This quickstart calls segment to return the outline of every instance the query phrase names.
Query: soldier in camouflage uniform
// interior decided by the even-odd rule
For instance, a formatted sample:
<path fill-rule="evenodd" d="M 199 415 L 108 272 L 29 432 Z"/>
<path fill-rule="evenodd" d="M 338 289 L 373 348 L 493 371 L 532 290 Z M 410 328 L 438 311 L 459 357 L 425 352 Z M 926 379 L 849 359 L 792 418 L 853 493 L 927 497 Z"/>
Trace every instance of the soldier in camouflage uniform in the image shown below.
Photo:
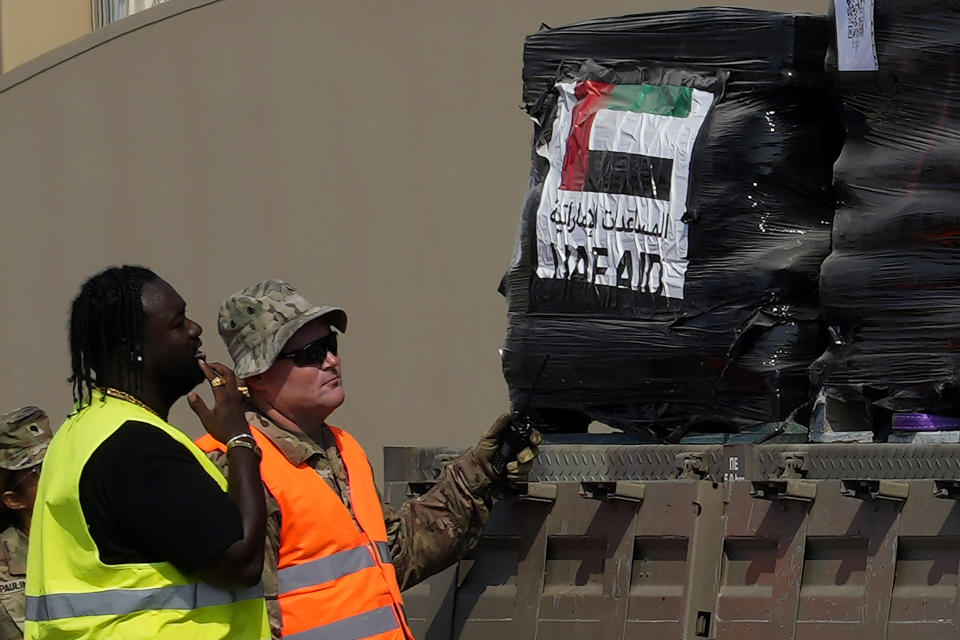
<path fill-rule="evenodd" d="M 324 421 L 318 430 L 292 424 L 276 407 L 285 403 L 295 405 L 297 399 L 278 399 L 287 389 L 259 389 L 256 381 L 282 358 L 290 358 L 290 352 L 311 348 L 312 342 L 304 347 L 304 332 L 327 336 L 335 330 L 345 331 L 347 316 L 339 307 L 312 305 L 288 283 L 270 279 L 232 295 L 221 304 L 218 329 L 234 361 L 238 378 L 246 378 L 252 398 L 247 416 L 250 424 L 266 435 L 293 465 L 308 464 L 323 478 L 355 518 L 346 470 L 335 442 Z M 400 589 L 406 589 L 457 561 L 475 546 L 489 515 L 495 485 L 502 481 L 492 470 L 490 461 L 510 420 L 503 415 L 476 445 L 449 465 L 438 482 L 426 494 L 397 508 L 382 507 L 390 550 Z M 267 490 L 267 539 L 263 581 L 274 639 L 281 637 L 282 614 L 277 599 L 277 565 L 281 529 L 280 506 Z M 335 345 L 315 356 L 314 371 L 329 370 L 335 378 L 321 385 L 332 399 L 327 414 L 343 401 L 339 361 Z M 524 482 L 536 456 L 540 435 L 535 431 L 531 446 L 523 450 L 507 468 L 507 481 Z M 226 467 L 226 456 L 219 451 L 207 453 L 220 468 Z"/>
<path fill-rule="evenodd" d="M 0 640 L 22 639 L 23 635 L 25 604 L 24 594 L 28 537 L 40 466 L 51 437 L 48 418 L 44 412 L 36 407 L 28 406 L 0 416 L 0 496 L 3 502 L 2 511 L 5 528 L 0 535 Z"/>

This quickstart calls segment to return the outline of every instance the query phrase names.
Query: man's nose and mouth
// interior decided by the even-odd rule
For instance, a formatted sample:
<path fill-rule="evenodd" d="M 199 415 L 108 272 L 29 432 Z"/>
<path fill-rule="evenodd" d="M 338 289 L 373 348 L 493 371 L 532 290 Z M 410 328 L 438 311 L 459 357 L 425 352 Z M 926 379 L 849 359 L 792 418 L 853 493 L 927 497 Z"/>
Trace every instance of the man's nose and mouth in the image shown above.
<path fill-rule="evenodd" d="M 341 376 L 337 368 L 330 368 L 329 373 L 333 375 L 327 380 L 321 384 L 321 388 L 330 386 L 334 387 L 338 385 L 341 381 Z"/>

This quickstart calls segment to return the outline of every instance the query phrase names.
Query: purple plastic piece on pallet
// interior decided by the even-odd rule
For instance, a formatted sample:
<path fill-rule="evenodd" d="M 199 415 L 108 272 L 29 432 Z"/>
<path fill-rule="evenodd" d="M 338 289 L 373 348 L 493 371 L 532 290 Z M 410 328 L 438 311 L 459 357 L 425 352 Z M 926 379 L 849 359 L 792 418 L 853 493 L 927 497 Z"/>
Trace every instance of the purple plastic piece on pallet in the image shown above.
<path fill-rule="evenodd" d="M 954 417 L 920 413 L 901 413 L 893 415 L 892 422 L 892 427 L 895 430 L 906 431 L 937 431 L 960 430 L 960 418 Z"/>

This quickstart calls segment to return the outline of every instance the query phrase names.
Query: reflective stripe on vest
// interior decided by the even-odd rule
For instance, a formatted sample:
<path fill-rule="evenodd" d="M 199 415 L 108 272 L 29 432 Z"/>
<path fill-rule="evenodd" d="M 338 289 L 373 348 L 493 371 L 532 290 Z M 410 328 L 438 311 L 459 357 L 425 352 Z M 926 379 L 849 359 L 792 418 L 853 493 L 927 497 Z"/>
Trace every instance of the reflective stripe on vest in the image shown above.
<path fill-rule="evenodd" d="M 298 633 L 286 635 L 283 637 L 292 640 L 359 640 L 390 631 L 399 630 L 399 624 L 392 606 L 387 606 Z"/>
<path fill-rule="evenodd" d="M 392 564 L 392 556 L 390 550 L 389 543 L 377 541 L 375 544 L 382 562 Z"/>
<path fill-rule="evenodd" d="M 377 566 L 367 546 L 363 546 L 347 550 L 303 564 L 292 566 L 278 571 L 278 593 L 282 595 L 308 586 L 317 585 L 332 581 L 358 571 Z M 381 562 L 393 564 L 388 543 L 377 541 L 375 545 Z"/>
<path fill-rule="evenodd" d="M 40 596 L 26 596 L 26 618 L 39 622 L 68 618 L 103 615 L 124 615 L 141 611 L 174 609 L 189 610 L 213 606 L 220 606 L 263 597 L 263 589 L 261 585 L 238 591 L 230 591 L 216 588 L 206 583 L 184 584 L 148 589 L 117 589 L 86 593 L 49 594 Z"/>

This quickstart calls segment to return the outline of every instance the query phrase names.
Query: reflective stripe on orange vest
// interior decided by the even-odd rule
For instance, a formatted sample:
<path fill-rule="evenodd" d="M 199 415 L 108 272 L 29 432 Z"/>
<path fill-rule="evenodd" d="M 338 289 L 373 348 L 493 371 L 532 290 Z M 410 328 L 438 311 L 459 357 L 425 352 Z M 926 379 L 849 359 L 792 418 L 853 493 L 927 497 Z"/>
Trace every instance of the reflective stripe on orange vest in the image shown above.
<path fill-rule="evenodd" d="M 326 583 L 364 569 L 376 566 L 376 562 L 367 547 L 363 546 L 339 552 L 329 556 L 303 564 L 295 565 L 278 571 L 278 594 L 285 594 L 308 586 Z M 375 546 L 382 562 L 387 563 L 392 563 L 388 544 L 378 541 Z"/>
<path fill-rule="evenodd" d="M 394 610 L 392 606 L 385 606 L 378 609 L 344 619 L 325 625 L 294 634 L 284 634 L 284 638 L 295 640 L 360 640 L 393 631 L 400 632 L 400 628 Z"/>
<path fill-rule="evenodd" d="M 402 612 L 402 599 L 392 563 L 381 506 L 368 461 L 360 445 L 344 431 L 331 427 L 348 477 L 353 515 L 321 476 L 307 464 L 293 465 L 263 433 L 251 426 L 251 431 L 263 452 L 261 475 L 266 486 L 281 507 L 281 542 L 278 557 L 278 597 L 283 617 L 283 637 L 301 640 L 413 640 Z M 224 449 L 221 445 L 207 435 L 196 442 L 203 450 Z"/>

